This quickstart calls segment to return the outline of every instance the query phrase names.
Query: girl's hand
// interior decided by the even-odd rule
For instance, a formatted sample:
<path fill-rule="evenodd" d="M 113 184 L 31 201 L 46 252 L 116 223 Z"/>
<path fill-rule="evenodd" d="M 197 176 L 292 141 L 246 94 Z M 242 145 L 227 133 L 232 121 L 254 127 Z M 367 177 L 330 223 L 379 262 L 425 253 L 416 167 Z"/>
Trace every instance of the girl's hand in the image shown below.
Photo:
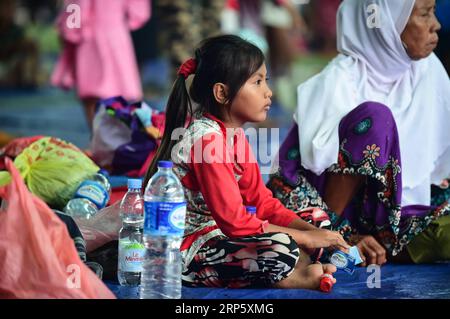
<path fill-rule="evenodd" d="M 327 248 L 329 247 L 338 249 L 347 252 L 350 247 L 345 241 L 342 236 L 342 235 L 337 232 L 321 229 L 315 230 L 302 231 L 303 239 L 298 244 L 303 247 L 307 249 L 322 248 Z"/>
<path fill-rule="evenodd" d="M 368 265 L 373 264 L 381 265 L 387 262 L 386 255 L 386 251 L 384 247 L 378 243 L 378 241 L 372 236 L 363 236 L 356 245 L 360 252 L 361 257 L 364 262 L 360 265 L 364 267 Z"/>

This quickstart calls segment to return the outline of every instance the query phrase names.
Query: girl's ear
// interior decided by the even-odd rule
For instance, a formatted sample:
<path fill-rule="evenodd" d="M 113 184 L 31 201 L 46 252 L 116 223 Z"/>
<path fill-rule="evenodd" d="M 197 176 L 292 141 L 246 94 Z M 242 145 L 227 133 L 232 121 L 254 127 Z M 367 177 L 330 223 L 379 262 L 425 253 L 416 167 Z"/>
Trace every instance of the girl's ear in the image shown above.
<path fill-rule="evenodd" d="M 213 87 L 213 92 L 215 99 L 219 104 L 223 105 L 227 103 L 228 101 L 228 86 L 222 83 L 215 83 Z"/>

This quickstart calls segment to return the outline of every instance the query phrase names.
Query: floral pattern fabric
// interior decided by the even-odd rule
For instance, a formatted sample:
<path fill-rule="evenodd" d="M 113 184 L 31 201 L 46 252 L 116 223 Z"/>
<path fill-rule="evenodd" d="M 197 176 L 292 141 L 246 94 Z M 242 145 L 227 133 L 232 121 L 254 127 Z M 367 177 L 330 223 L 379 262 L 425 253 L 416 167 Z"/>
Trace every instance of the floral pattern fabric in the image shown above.
<path fill-rule="evenodd" d="M 448 201 L 450 194 L 449 189 L 433 187 L 432 191 L 433 199 L 429 206 L 415 205 L 401 207 L 402 181 L 401 157 L 397 130 L 394 118 L 387 107 L 378 103 L 366 102 L 356 108 L 341 120 L 339 128 L 340 145 L 337 162 L 319 176 L 303 168 L 300 164 L 298 129 L 295 124 L 280 149 L 279 156 L 279 164 L 267 185 L 282 202 L 294 211 L 308 205 L 327 208 L 322 199 L 328 174 L 360 175 L 366 177 L 364 185 L 344 211 L 342 215 L 352 227 L 351 233 L 368 234 L 375 236 L 393 256 L 401 252 L 413 238 L 425 230 L 432 221 L 449 214 L 450 208 Z M 330 216 L 334 215 L 331 211 Z"/>

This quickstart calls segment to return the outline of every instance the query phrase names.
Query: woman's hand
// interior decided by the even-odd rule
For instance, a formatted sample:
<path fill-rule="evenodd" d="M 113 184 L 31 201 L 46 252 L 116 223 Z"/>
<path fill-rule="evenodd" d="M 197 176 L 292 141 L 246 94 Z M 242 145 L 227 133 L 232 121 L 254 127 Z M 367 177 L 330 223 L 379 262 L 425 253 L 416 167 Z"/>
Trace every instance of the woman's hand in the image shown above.
<path fill-rule="evenodd" d="M 364 267 L 368 265 L 373 264 L 381 265 L 387 262 L 386 255 L 386 251 L 384 247 L 378 243 L 378 242 L 374 237 L 369 235 L 370 236 L 362 236 L 356 245 L 360 252 L 361 257 L 363 260 L 362 266 Z"/>
<path fill-rule="evenodd" d="M 303 231 L 301 240 L 297 243 L 301 246 L 307 249 L 322 248 L 327 248 L 329 247 L 347 252 L 350 247 L 345 241 L 342 236 L 342 235 L 337 232 L 322 229 L 313 230 Z"/>

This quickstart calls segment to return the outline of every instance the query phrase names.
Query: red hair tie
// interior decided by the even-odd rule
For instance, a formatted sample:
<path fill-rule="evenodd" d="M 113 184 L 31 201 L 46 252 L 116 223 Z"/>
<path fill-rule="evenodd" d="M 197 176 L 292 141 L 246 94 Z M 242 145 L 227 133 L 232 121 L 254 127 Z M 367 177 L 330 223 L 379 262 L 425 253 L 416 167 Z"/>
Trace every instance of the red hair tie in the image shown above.
<path fill-rule="evenodd" d="M 183 76 L 185 79 L 190 75 L 195 73 L 197 65 L 196 60 L 192 58 L 191 58 L 187 60 L 180 66 L 180 67 L 177 73 L 179 75 L 183 75 Z"/>

